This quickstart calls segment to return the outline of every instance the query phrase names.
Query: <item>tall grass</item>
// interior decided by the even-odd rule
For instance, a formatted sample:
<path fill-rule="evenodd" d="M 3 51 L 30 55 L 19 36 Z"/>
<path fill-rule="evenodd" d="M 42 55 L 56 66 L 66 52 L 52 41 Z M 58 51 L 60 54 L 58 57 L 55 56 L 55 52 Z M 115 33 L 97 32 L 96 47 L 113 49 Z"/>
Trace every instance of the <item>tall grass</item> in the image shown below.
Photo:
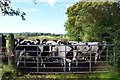
<path fill-rule="evenodd" d="M 13 65 L 5 64 L 0 65 L 4 68 L 2 68 L 1 76 L 2 74 L 2 78 L 15 78 L 19 75 L 21 75 L 21 72 L 16 69 Z"/>
<path fill-rule="evenodd" d="M 91 79 L 96 79 L 94 78 L 101 79 L 112 79 L 119 80 L 120 78 L 119 74 L 120 76 L 120 74 L 104 73 L 95 73 L 93 74 L 45 74 L 35 75 L 31 75 L 29 74 L 25 75 L 25 78 L 45 78 L 49 79 L 47 78 L 58 79 L 62 79 L 60 78 L 65 79 L 74 79 L 72 78 L 77 79 L 81 78 L 86 79 L 84 78 Z"/>

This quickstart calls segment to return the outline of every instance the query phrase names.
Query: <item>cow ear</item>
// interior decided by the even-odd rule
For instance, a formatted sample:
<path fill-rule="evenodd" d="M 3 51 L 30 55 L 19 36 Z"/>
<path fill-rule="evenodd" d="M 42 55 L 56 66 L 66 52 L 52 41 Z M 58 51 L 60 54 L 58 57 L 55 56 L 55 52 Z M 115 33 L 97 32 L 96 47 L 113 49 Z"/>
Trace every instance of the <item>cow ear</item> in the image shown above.
<path fill-rule="evenodd" d="M 55 42 L 57 42 L 57 40 L 52 40 Z"/>
<path fill-rule="evenodd" d="M 37 39 L 35 40 L 39 41 L 41 40 Z"/>
<path fill-rule="evenodd" d="M 60 45 L 60 42 L 57 43 Z"/>
<path fill-rule="evenodd" d="M 84 43 L 87 45 L 88 45 L 88 43 Z"/>

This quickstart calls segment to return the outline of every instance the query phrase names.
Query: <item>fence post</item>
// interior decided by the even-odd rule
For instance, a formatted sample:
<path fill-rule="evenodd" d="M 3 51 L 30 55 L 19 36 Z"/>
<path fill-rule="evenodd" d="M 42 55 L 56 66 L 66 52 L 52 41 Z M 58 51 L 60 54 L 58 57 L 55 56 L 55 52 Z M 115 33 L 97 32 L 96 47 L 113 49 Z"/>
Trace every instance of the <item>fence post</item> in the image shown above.
<path fill-rule="evenodd" d="M 92 62 L 91 53 L 92 55 L 92 50 L 90 50 L 90 57 L 89 68 L 89 72 L 91 73 Z M 91 45 L 90 45 L 91 47 L 93 46 Z"/>
<path fill-rule="evenodd" d="M 37 57 L 37 72 L 39 72 L 39 56 L 38 56 Z M 37 45 L 37 55 L 38 55 L 38 47 Z"/>
<path fill-rule="evenodd" d="M 115 69 L 116 67 L 116 45 L 113 45 L 114 50 L 112 51 L 114 52 L 113 55 L 114 61 L 113 59 L 114 63 L 113 65 Z"/>
<path fill-rule="evenodd" d="M 64 61 L 64 71 L 66 74 L 66 44 L 65 46 L 65 50 Z"/>
<path fill-rule="evenodd" d="M 108 61 L 108 46 L 107 48 L 107 52 L 106 57 L 106 61 Z"/>
<path fill-rule="evenodd" d="M 13 63 L 14 59 L 13 61 L 14 57 L 14 35 L 12 34 L 8 34 L 6 38 L 6 46 L 8 58 L 8 64 L 13 64 L 14 62 Z"/>

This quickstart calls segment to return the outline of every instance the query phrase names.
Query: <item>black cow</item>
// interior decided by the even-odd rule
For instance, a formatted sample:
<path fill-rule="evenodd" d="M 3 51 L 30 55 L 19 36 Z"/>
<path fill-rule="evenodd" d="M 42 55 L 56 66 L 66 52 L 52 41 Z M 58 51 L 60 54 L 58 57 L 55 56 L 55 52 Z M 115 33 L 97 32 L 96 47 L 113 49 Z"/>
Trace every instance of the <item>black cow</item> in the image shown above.
<path fill-rule="evenodd" d="M 34 45 L 34 42 L 30 40 L 16 39 L 16 42 L 19 44 L 14 44 L 17 46 L 15 48 L 16 52 L 16 56 L 22 57 L 21 56 L 32 57 L 33 60 L 34 58 L 34 61 L 41 52 L 41 50 L 39 46 Z M 26 59 L 24 58 L 18 58 L 19 60 L 17 64 L 17 67 L 19 65 L 19 61 L 23 59 Z M 31 59 L 30 57 L 29 59 Z M 27 55 L 28 56 L 26 56 L 26 55 Z"/>
<path fill-rule="evenodd" d="M 33 45 L 20 45 L 16 47 L 16 49 L 17 53 L 16 51 L 17 56 L 22 57 L 20 56 L 32 57 L 28 59 L 32 59 L 36 60 L 37 56 L 41 53 L 41 48 L 40 50 L 39 46 Z M 18 65 L 19 61 L 17 64 L 18 67 L 19 63 Z M 25 55 L 29 54 L 28 55 L 28 56 Z M 21 57 L 20 61 L 22 59 Z"/>
<path fill-rule="evenodd" d="M 18 52 L 18 56 L 26 56 L 27 54 L 27 57 L 31 56 L 29 57 L 34 57 L 34 60 L 36 60 L 36 58 L 41 60 L 41 66 L 43 66 L 43 62 L 46 60 L 46 56 L 50 55 L 49 54 L 49 46 L 45 45 L 44 46 L 44 42 L 47 40 L 43 39 L 45 40 L 41 39 L 37 39 L 37 43 L 35 46 L 35 42 L 34 42 L 30 40 L 23 40 L 19 43 L 21 44 L 17 46 L 16 49 Z M 19 61 L 18 61 L 17 65 L 19 65 Z M 18 59 L 21 60 L 23 59 L 21 58 Z M 39 41 L 42 40 L 42 42 Z"/>

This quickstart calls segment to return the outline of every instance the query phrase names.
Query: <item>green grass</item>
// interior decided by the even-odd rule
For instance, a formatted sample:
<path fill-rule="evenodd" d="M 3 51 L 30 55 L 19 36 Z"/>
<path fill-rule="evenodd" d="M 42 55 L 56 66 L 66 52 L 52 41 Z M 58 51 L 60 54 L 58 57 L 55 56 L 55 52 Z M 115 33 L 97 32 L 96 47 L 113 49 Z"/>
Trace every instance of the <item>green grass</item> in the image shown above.
<path fill-rule="evenodd" d="M 105 79 L 103 78 L 112 79 L 114 78 L 119 80 L 120 78 L 120 73 L 116 72 L 118 71 L 110 67 L 105 68 L 107 67 L 104 68 L 99 68 L 95 70 L 98 71 L 111 71 L 108 73 L 93 73 L 89 74 L 91 73 L 83 74 L 43 74 L 33 75 L 27 74 L 24 76 L 30 78 L 31 77 L 44 78 L 53 78 L 55 79 L 58 78 L 56 79 L 60 78 L 58 79 L 63 78 L 61 79 L 65 78 L 63 79 L 68 78 L 91 78 L 89 79 L 96 78 L 100 78 Z M 97 66 L 111 66 L 109 64 L 103 63 L 98 63 Z"/>
<path fill-rule="evenodd" d="M 1 80 L 2 76 L 1 73 L 2 75 L 2 69 L 0 69 L 0 80 Z"/>
<path fill-rule="evenodd" d="M 18 80 L 21 80 L 23 78 L 50 78 L 54 79 L 52 78 L 57 79 L 61 79 L 62 77 L 62 80 L 66 79 L 65 80 L 67 79 L 65 78 L 69 79 L 73 79 L 74 78 L 78 79 L 79 78 L 83 78 L 88 80 L 91 79 L 89 80 L 98 78 L 101 79 L 105 79 L 103 78 L 110 80 L 108 79 L 113 80 L 111 79 L 119 80 L 120 78 L 120 73 L 117 72 L 117 70 L 110 68 L 106 68 L 96 69 L 96 71 L 100 71 L 104 70 L 102 71 L 107 70 L 112 72 L 108 73 L 96 73 L 92 74 L 94 73 L 89 74 L 91 73 L 87 74 L 89 73 L 85 74 L 46 74 L 48 73 L 44 74 L 25 74 L 21 76 L 20 77 L 21 73 L 17 71 L 13 65 L 1 64 L 0 65 L 1 66 L 3 67 L 2 74 L 4 77 L 5 78 L 14 78 Z M 101 66 L 99 65 L 104 66 L 109 66 L 109 64 L 102 63 L 98 63 L 97 66 Z"/>
<path fill-rule="evenodd" d="M 119 77 L 120 74 L 115 74 L 107 73 L 96 73 L 94 74 L 46 74 L 32 75 L 28 74 L 23 77 L 28 78 L 47 78 L 58 79 L 62 79 L 60 78 L 65 79 L 69 79 L 67 78 L 71 79 L 76 78 L 76 79 L 80 78 L 84 78 L 85 80 L 85 78 L 96 79 L 94 78 L 105 79 L 103 78 L 108 79 L 118 79 L 119 80 L 120 79 L 120 75 Z M 20 77 L 19 76 L 19 78 L 20 78 Z"/>
<path fill-rule="evenodd" d="M 2 66 L 3 67 L 1 71 L 1 76 L 4 78 L 15 78 L 19 75 L 21 75 L 21 73 L 12 65 L 4 64 L 0 64 L 0 66 Z"/>
<path fill-rule="evenodd" d="M 16 35 L 13 37 L 17 38 L 21 38 L 33 40 L 37 39 L 41 39 L 54 40 L 69 40 L 69 38 L 67 37 L 61 36 L 63 37 L 59 36 L 36 36 L 30 37 L 20 36 L 16 36 Z"/>
<path fill-rule="evenodd" d="M 98 78 L 101 79 L 105 79 L 103 78 L 110 80 L 108 79 L 113 80 L 111 79 L 119 80 L 120 78 L 120 73 L 119 73 L 115 70 L 111 69 L 110 71 L 112 72 L 108 73 L 96 73 L 92 74 L 94 73 L 89 74 L 91 73 L 87 74 L 89 73 L 85 74 L 46 74 L 48 73 L 44 74 L 25 74 L 21 76 L 20 77 L 21 73 L 16 70 L 14 66 L 5 64 L 1 64 L 3 65 L 0 64 L 1 67 L 2 66 L 3 67 L 2 74 L 4 77 L 4 78 L 8 79 L 9 78 L 13 78 L 19 80 L 21 80 L 23 78 L 47 78 L 58 79 L 62 79 L 62 80 L 66 79 L 64 80 L 68 79 L 72 79 L 77 78 L 75 79 L 81 78 L 89 80 L 90 78 L 90 80 Z M 99 63 L 98 65 L 100 65 Z M 108 65 L 107 63 L 106 65 Z"/>

